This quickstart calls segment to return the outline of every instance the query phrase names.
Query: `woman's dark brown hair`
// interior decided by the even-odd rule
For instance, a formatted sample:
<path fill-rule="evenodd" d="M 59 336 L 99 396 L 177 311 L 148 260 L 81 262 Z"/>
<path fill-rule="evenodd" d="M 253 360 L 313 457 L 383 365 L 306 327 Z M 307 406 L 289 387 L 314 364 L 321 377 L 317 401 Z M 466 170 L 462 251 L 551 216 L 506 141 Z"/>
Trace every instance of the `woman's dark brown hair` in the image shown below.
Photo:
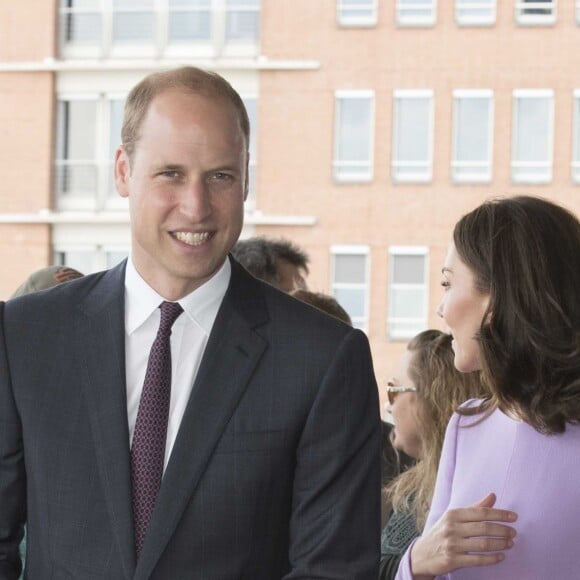
<path fill-rule="evenodd" d="M 564 432 L 567 422 L 580 422 L 580 222 L 572 213 L 549 201 L 537 197 L 519 196 L 486 202 L 462 218 L 455 226 L 453 237 L 456 250 L 460 258 L 474 274 L 476 289 L 489 295 L 489 305 L 477 338 L 480 344 L 482 368 L 493 397 L 476 408 L 461 411 L 468 414 L 498 407 L 521 418 L 542 433 L 551 434 Z"/>

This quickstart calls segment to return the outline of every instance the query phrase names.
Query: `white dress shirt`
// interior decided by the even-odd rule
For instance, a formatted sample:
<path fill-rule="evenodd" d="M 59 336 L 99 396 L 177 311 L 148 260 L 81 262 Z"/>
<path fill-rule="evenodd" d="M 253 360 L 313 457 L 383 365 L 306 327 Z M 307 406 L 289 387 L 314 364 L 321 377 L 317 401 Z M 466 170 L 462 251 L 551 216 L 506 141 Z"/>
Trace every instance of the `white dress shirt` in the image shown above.
<path fill-rule="evenodd" d="M 184 311 L 173 324 L 171 338 L 172 373 L 170 406 L 169 413 L 164 468 L 166 467 L 194 384 L 209 336 L 230 280 L 231 266 L 227 258 L 220 270 L 209 280 L 196 290 L 178 301 Z M 150 287 L 138 273 L 130 256 L 127 262 L 125 281 L 125 338 L 127 405 L 130 442 L 132 441 L 150 350 L 157 333 L 160 322 L 160 311 L 158 307 L 165 299 Z"/>

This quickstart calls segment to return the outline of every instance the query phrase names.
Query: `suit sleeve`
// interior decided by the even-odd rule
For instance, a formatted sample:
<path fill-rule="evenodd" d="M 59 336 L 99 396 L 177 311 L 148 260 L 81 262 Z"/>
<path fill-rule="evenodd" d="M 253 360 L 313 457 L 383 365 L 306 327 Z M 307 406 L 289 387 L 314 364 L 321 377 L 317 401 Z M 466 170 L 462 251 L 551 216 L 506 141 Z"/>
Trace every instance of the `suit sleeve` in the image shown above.
<path fill-rule="evenodd" d="M 26 508 L 25 481 L 22 435 L 21 425 L 12 391 L 5 338 L 4 309 L 4 303 L 0 302 L 0 580 L 15 580 L 19 577 L 22 565 L 19 550 L 19 545 L 22 539 Z"/>
<path fill-rule="evenodd" d="M 291 569 L 285 580 L 336 579 L 376 580 L 378 573 L 380 538 L 380 423 L 377 388 L 367 338 L 361 331 L 353 330 L 344 338 L 325 374 L 314 400 L 297 449 L 292 508 L 289 554 Z"/>
<path fill-rule="evenodd" d="M 447 427 L 437 474 L 437 478 L 432 502 L 423 533 L 433 527 L 434 525 L 448 509 L 450 502 L 456 463 L 456 454 L 458 432 L 460 417 L 456 412 L 452 417 Z M 415 541 L 407 550 L 402 558 L 396 578 L 396 580 L 412 580 L 413 576 L 411 572 L 411 562 L 410 555 Z M 448 574 L 436 577 L 442 579 L 448 578 Z"/>

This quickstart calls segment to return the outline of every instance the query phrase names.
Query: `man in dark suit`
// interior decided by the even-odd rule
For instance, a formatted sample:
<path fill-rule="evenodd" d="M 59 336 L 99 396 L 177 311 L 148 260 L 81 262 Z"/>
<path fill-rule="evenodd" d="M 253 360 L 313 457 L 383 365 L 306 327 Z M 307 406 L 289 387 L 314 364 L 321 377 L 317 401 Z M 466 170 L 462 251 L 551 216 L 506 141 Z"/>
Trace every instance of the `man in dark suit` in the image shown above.
<path fill-rule="evenodd" d="M 25 522 L 28 534 L 26 573 L 28 579 L 173 580 L 375 579 L 379 556 L 379 420 L 377 392 L 367 339 L 363 334 L 253 278 L 228 255 L 241 231 L 247 184 L 249 122 L 239 95 L 220 76 L 189 67 L 147 76 L 129 95 L 114 174 L 119 193 L 130 201 L 132 256 L 116 268 L 0 304 L 0 580 L 16 579 L 20 572 L 19 544 Z"/>

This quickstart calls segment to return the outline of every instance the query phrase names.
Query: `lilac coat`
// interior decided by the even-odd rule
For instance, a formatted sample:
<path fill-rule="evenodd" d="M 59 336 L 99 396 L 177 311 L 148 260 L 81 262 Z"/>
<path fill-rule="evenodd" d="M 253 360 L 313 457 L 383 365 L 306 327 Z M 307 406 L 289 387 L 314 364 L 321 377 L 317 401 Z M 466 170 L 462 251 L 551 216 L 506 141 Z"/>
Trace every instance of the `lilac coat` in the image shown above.
<path fill-rule="evenodd" d="M 425 529 L 431 528 L 448 508 L 467 507 L 483 498 L 490 491 L 498 496 L 494 507 L 516 511 L 518 519 L 513 525 L 517 531 L 513 548 L 507 551 L 505 560 L 495 565 L 483 567 L 464 568 L 440 577 L 450 580 L 478 580 L 483 579 L 504 580 L 562 580 L 580 578 L 580 425 L 569 425 L 564 434 L 551 436 L 542 435 L 525 423 L 513 420 L 498 410 L 477 425 L 469 426 L 476 418 L 453 415 L 446 433 L 433 501 Z M 410 548 L 403 557 L 396 579 L 403 580 L 413 579 L 410 569 Z"/>

